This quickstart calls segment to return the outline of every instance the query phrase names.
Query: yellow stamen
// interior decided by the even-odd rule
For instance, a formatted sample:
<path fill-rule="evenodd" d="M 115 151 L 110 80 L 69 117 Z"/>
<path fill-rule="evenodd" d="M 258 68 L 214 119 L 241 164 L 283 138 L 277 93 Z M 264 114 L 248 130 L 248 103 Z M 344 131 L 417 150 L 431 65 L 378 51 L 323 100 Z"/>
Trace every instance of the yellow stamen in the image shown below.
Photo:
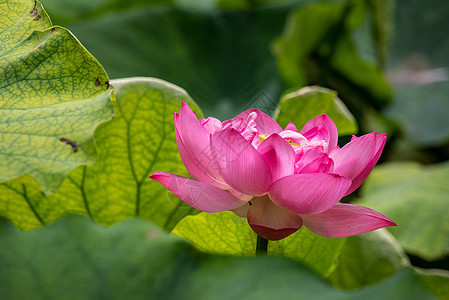
<path fill-rule="evenodd" d="M 270 136 L 271 135 L 265 134 L 260 134 L 259 137 L 259 144 L 260 144 Z M 285 139 L 289 144 L 294 145 L 305 146 L 298 143 L 296 143 L 289 139 Z"/>
<path fill-rule="evenodd" d="M 305 146 L 298 143 L 296 143 L 289 139 L 285 139 L 289 144 L 294 145 Z"/>
<path fill-rule="evenodd" d="M 263 142 L 263 141 L 269 137 L 269 135 L 267 134 L 260 134 L 259 137 L 259 144 Z"/>

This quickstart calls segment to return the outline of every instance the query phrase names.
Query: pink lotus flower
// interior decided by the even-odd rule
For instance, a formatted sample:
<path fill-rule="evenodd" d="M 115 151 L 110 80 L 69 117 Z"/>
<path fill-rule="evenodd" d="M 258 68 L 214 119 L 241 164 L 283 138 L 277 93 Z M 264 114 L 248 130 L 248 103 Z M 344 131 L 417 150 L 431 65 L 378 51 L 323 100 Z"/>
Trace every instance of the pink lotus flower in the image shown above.
<path fill-rule="evenodd" d="M 299 132 L 292 122 L 283 129 L 271 118 L 257 109 L 248 110 L 240 114 L 233 119 L 222 122 L 212 117 L 198 120 L 187 104 L 183 103 L 180 112 L 175 114 L 175 128 L 177 144 L 181 158 L 187 170 L 195 180 L 164 172 L 156 172 L 150 177 L 163 185 L 184 202 L 204 212 L 212 213 L 231 210 L 239 216 L 247 218 L 250 226 L 260 236 L 269 240 L 278 240 L 284 238 L 300 229 L 303 225 L 319 235 L 330 237 L 342 237 L 356 235 L 387 226 L 397 226 L 394 222 L 374 210 L 357 205 L 338 203 L 341 198 L 357 189 L 366 178 L 380 157 L 386 140 L 386 134 L 370 133 L 360 137 L 355 137 L 341 149 L 337 144 L 337 128 L 330 118 L 324 114 L 309 121 Z"/>

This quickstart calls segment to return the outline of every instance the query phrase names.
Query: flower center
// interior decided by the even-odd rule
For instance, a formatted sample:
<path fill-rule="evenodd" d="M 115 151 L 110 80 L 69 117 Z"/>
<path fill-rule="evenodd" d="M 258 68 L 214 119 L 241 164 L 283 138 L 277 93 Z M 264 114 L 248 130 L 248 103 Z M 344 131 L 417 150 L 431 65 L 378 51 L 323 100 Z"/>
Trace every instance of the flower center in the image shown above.
<path fill-rule="evenodd" d="M 265 134 L 259 134 L 259 144 L 261 143 L 269 137 L 271 135 Z M 284 138 L 284 140 L 288 142 L 289 144 L 294 145 L 305 146 L 300 144 L 288 138 Z"/>

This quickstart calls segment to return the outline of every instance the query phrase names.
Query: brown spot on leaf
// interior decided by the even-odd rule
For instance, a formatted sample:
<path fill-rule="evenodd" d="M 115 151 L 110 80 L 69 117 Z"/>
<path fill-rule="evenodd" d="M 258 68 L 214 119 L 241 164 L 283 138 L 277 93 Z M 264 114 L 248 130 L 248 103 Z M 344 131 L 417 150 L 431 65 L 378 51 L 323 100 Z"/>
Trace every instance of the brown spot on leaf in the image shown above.
<path fill-rule="evenodd" d="M 35 21 L 39 21 L 37 20 L 41 19 L 41 17 L 42 16 L 38 15 L 32 20 Z"/>
<path fill-rule="evenodd" d="M 37 9 L 35 10 L 34 11 L 31 15 L 32 16 L 36 16 L 38 12 Z"/>
<path fill-rule="evenodd" d="M 51 33 L 54 33 L 56 29 L 54 28 L 52 28 L 51 31 Z"/>
<path fill-rule="evenodd" d="M 66 138 L 62 137 L 58 140 L 65 143 L 66 143 L 66 144 L 71 146 L 73 150 L 73 152 L 77 152 L 78 148 L 78 146 L 76 142 Z"/>
<path fill-rule="evenodd" d="M 37 1 L 35 0 L 33 8 L 30 12 L 31 15 L 35 10 L 37 13 Z"/>
<path fill-rule="evenodd" d="M 107 90 L 110 86 L 109 81 L 106 81 L 105 83 L 106 85 Z"/>
<path fill-rule="evenodd" d="M 42 49 L 42 47 L 44 46 L 40 45 L 36 48 L 38 49 Z"/>
<path fill-rule="evenodd" d="M 101 83 L 100 82 L 98 78 L 96 78 L 95 85 L 96 87 L 100 86 Z"/>

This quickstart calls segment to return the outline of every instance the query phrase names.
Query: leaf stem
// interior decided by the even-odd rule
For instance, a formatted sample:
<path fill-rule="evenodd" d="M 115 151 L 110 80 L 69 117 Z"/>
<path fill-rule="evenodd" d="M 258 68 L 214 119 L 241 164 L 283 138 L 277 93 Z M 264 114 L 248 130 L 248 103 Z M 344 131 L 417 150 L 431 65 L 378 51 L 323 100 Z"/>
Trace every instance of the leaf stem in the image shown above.
<path fill-rule="evenodd" d="M 258 235 L 257 236 L 256 251 L 256 255 L 266 255 L 267 253 L 268 244 L 268 240 L 267 240 L 263 238 Z"/>

